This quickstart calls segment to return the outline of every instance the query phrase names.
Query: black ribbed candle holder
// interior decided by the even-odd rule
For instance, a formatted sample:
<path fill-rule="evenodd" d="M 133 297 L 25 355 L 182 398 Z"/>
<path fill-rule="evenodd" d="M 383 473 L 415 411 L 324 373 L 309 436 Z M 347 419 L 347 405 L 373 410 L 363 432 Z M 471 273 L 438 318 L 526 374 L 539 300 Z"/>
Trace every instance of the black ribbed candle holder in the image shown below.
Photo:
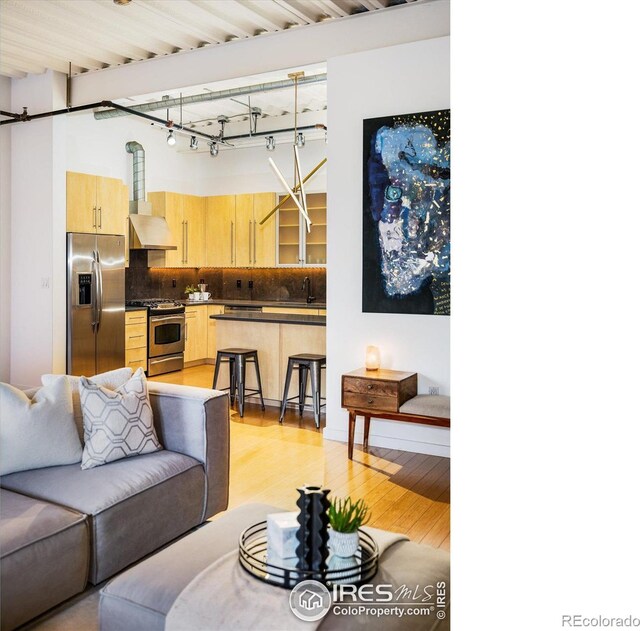
<path fill-rule="evenodd" d="M 298 542 L 296 553 L 298 559 L 296 567 L 303 570 L 321 573 L 327 571 L 327 559 L 329 555 L 328 542 L 328 529 L 329 519 L 327 513 L 330 503 L 327 497 L 330 491 L 319 486 L 306 485 L 297 489 L 299 497 L 296 503 L 300 510 L 298 517 L 299 528 L 296 535 Z"/>

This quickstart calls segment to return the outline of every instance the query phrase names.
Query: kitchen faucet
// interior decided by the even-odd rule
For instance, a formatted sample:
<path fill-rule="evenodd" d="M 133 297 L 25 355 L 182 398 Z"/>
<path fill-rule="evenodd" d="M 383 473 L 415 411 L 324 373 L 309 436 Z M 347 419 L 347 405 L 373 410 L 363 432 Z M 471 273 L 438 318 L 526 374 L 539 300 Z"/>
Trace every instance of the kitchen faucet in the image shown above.
<path fill-rule="evenodd" d="M 311 303 L 317 299 L 315 297 L 311 295 L 311 281 L 310 277 L 306 276 L 303 281 L 303 285 L 302 290 L 306 289 L 307 291 L 306 301 L 307 303 Z"/>

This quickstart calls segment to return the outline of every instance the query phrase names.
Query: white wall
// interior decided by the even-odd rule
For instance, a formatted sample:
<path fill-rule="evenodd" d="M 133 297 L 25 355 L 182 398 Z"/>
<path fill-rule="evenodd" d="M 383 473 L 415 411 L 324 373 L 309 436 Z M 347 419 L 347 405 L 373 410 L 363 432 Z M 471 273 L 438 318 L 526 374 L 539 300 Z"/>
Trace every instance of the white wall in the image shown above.
<path fill-rule="evenodd" d="M 418 372 L 419 376 L 418 392 L 425 392 L 428 384 L 439 385 L 441 394 L 449 394 L 450 380 L 449 335 L 451 318 L 443 316 L 362 313 L 361 300 L 362 266 L 362 119 L 446 108 L 450 107 L 449 86 L 449 37 L 444 37 L 330 59 L 328 65 L 329 86 L 328 125 L 330 132 L 328 171 L 328 240 L 327 299 L 329 307 L 327 322 L 327 424 L 324 433 L 325 438 L 345 441 L 347 437 L 347 414 L 340 406 L 340 375 L 364 365 L 365 346 L 373 344 L 381 348 L 383 368 Z M 373 419 L 370 432 L 370 444 L 440 455 L 449 455 L 449 430 Z"/>
<path fill-rule="evenodd" d="M 11 249 L 11 131 L 10 126 L 3 126 L 0 130 L 0 381 L 6 382 L 10 381 L 10 351 L 11 347 L 10 326 L 10 319 Z M 0 109 L 11 112 L 11 80 L 6 77 L 0 77 Z"/>
<path fill-rule="evenodd" d="M 66 292 L 65 257 L 65 117 L 55 117 L 11 125 L 11 321 L 10 378 L 13 383 L 21 385 L 38 384 L 41 373 L 65 370 L 65 300 Z M 65 77 L 58 73 L 48 72 L 44 74 L 12 81 L 12 111 L 21 113 L 23 105 L 29 106 L 29 113 L 45 112 L 63 107 L 65 102 Z"/>

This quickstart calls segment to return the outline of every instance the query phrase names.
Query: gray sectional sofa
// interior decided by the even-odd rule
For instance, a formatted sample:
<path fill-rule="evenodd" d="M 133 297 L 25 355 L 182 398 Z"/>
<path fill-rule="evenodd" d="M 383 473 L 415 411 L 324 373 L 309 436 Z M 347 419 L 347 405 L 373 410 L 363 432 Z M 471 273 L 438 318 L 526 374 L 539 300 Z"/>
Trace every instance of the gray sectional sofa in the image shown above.
<path fill-rule="evenodd" d="M 201 523 L 211 516 L 227 508 L 229 479 L 229 408 L 227 394 L 207 389 L 148 382 L 156 432 L 164 450 L 117 461 L 84 471 L 79 464 L 17 472 L 0 477 L 1 631 L 12 629 L 83 590 L 88 582 L 97 584 Z"/>

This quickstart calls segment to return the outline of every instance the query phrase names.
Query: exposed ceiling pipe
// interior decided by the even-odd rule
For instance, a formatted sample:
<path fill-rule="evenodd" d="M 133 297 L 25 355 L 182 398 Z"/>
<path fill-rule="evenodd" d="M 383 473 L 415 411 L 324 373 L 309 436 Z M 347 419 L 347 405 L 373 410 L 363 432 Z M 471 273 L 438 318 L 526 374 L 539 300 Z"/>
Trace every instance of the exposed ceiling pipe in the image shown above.
<path fill-rule="evenodd" d="M 119 108 L 95 112 L 94 117 L 99 120 L 127 115 L 132 110 L 139 112 L 146 112 L 198 103 L 207 102 L 252 94 L 282 89 L 291 88 L 291 80 L 286 80 L 258 84 L 213 92 L 208 92 L 180 98 L 167 99 L 129 107 L 126 112 Z M 327 73 L 301 78 L 298 83 L 302 85 L 326 82 Z"/>
<path fill-rule="evenodd" d="M 145 152 L 143 146 L 136 141 L 128 141 L 125 146 L 127 152 L 133 154 L 133 201 L 145 201 L 146 197 L 145 190 Z"/>

